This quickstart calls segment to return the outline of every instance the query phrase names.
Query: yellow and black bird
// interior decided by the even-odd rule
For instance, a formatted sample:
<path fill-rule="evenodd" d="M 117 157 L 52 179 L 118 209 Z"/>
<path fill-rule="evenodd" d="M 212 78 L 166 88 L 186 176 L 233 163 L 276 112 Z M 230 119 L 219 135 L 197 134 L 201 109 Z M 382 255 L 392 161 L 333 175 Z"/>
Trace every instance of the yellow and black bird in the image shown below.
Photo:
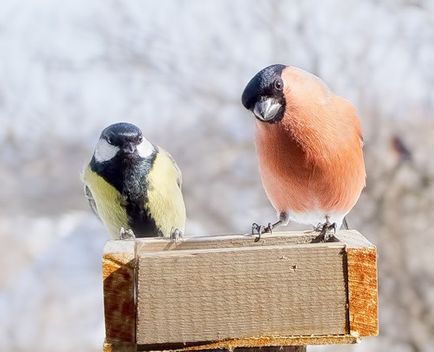
<path fill-rule="evenodd" d="M 125 234 L 133 232 L 136 237 L 143 237 L 162 236 L 176 239 L 183 234 L 186 220 L 186 211 L 181 189 L 182 176 L 180 171 L 170 154 L 146 140 L 138 127 L 130 123 L 120 122 L 107 127 L 102 132 L 89 165 L 84 169 L 83 176 L 86 196 L 92 209 L 105 225 L 113 239 L 123 238 Z"/>

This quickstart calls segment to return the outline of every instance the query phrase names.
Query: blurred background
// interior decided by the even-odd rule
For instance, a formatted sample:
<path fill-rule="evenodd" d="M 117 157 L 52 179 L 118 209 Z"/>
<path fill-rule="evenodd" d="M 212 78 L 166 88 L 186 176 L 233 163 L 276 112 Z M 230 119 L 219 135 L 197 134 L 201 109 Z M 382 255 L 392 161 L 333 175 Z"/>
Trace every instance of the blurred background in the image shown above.
<path fill-rule="evenodd" d="M 87 0 L 60 2 L 56 0 L 24 1 L 2 0 L 0 13 L 0 351 L 100 351 L 103 338 L 101 255 L 107 236 L 103 227 L 92 215 L 82 194 L 80 171 L 89 160 L 101 130 L 109 123 L 125 120 L 138 124 L 149 139 L 170 151 L 183 171 L 184 190 L 188 213 L 187 234 L 199 234 L 247 231 L 252 221 L 269 222 L 275 215 L 263 192 L 258 175 L 253 138 L 253 118 L 241 105 L 240 96 L 245 84 L 258 70 L 272 63 L 287 63 L 309 70 L 324 79 L 333 90 L 353 101 L 359 110 L 364 130 L 368 182 L 361 199 L 349 216 L 350 227 L 356 228 L 378 246 L 380 285 L 380 335 L 353 346 L 309 347 L 313 351 L 434 351 L 434 161 L 434 2 L 429 0 L 341 1 L 255 1 L 241 0 L 197 1 L 191 0 L 153 1 Z"/>

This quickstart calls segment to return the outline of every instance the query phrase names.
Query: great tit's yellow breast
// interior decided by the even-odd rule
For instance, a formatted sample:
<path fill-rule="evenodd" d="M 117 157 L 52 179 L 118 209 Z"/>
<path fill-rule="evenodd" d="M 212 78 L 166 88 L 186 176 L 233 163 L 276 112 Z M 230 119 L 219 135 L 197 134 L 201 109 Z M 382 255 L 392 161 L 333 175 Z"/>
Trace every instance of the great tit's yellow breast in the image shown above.
<path fill-rule="evenodd" d="M 183 232 L 185 228 L 186 214 L 185 206 L 180 185 L 179 186 L 181 176 L 179 170 L 175 165 L 173 160 L 167 152 L 160 148 L 154 161 L 153 165 L 148 174 L 148 185 L 147 196 L 148 202 L 146 205 L 157 226 L 165 237 L 169 236 L 175 228 Z"/>
<path fill-rule="evenodd" d="M 128 217 L 125 208 L 123 205 L 122 197 L 120 193 L 102 177 L 93 171 L 92 171 L 89 166 L 84 170 L 83 180 L 90 190 L 94 198 L 98 214 L 102 221 L 109 231 L 112 239 L 119 239 L 121 226 L 129 230 Z"/>

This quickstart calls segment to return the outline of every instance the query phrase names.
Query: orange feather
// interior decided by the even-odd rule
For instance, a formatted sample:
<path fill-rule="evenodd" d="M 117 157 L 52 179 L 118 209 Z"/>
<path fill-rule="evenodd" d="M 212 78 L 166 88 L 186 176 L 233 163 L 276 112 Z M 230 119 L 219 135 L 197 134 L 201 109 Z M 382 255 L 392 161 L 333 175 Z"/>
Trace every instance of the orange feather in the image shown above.
<path fill-rule="evenodd" d="M 265 191 L 274 208 L 279 212 L 295 213 L 310 213 L 315 212 L 325 216 L 340 213 L 335 222 L 339 226 L 342 219 L 356 203 L 365 184 L 365 168 L 362 147 L 361 127 L 356 111 L 350 102 L 343 98 L 333 94 L 319 78 L 298 68 L 288 66 L 283 70 L 281 76 L 284 83 L 284 93 L 286 105 L 282 121 L 272 124 L 257 121 L 256 142 L 261 177 Z"/>

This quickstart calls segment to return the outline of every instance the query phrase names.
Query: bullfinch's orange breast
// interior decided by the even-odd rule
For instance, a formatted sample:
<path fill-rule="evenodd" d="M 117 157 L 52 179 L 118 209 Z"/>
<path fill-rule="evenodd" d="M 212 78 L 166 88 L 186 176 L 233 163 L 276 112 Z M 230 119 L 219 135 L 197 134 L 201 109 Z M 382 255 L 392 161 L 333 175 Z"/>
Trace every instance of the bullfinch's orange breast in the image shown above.
<path fill-rule="evenodd" d="M 309 195 L 309 179 L 311 174 L 311 170 L 301 148 L 292 140 L 287 137 L 283 130 L 273 125 L 263 125 L 257 127 L 256 136 L 256 143 L 261 179 L 267 196 L 275 209 L 280 212 L 289 210 L 297 212 L 303 212 L 316 206 L 314 198 Z"/>
<path fill-rule="evenodd" d="M 274 208 L 279 212 L 307 212 L 318 211 L 347 213 L 355 204 L 365 183 L 365 174 L 363 158 L 359 141 L 354 141 L 354 146 L 350 148 L 343 147 L 334 158 L 325 160 L 319 155 L 313 156 L 306 153 L 298 143 L 291 138 L 285 130 L 276 125 L 262 126 L 257 127 L 256 143 L 261 179 L 267 195 Z"/>

